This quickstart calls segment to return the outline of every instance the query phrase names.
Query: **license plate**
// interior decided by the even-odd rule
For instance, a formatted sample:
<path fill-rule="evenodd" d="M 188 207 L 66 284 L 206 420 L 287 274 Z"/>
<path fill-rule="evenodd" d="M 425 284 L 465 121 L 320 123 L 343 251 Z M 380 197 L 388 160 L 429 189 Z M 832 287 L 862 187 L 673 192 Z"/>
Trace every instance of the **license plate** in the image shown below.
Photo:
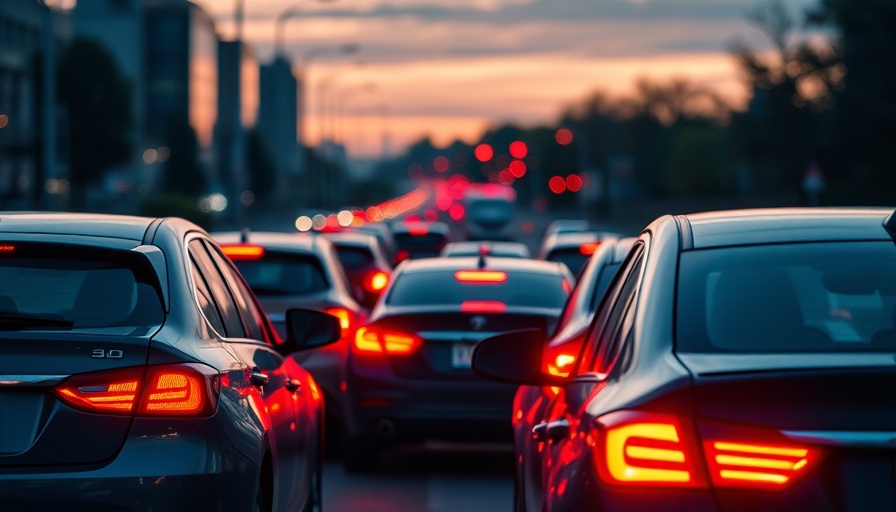
<path fill-rule="evenodd" d="M 469 344 L 454 344 L 452 347 L 452 367 L 457 368 L 470 368 L 471 366 L 472 352 L 475 345 Z"/>

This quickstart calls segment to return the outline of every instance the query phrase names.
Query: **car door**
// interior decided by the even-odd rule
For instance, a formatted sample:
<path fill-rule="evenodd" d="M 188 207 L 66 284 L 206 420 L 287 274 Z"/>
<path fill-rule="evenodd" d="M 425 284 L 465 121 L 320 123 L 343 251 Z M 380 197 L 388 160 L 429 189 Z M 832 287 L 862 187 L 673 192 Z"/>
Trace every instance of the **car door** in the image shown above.
<path fill-rule="evenodd" d="M 534 428 L 536 442 L 544 443 L 542 469 L 539 482 L 527 491 L 527 506 L 534 510 L 544 502 L 573 504 L 582 497 L 576 491 L 583 482 L 581 475 L 593 475 L 591 447 L 587 441 L 591 433 L 592 418 L 588 417 L 587 405 L 605 388 L 601 377 L 610 374 L 618 360 L 632 327 L 635 301 L 642 272 L 645 247 L 640 243 L 635 245 L 603 300 L 578 359 L 577 365 L 570 376 L 570 384 L 560 387 L 542 422 Z M 569 477 L 580 474 L 578 481 Z"/>
<path fill-rule="evenodd" d="M 261 397 L 263 409 L 257 412 L 268 435 L 275 472 L 275 506 L 290 509 L 301 506 L 301 497 L 307 496 L 310 491 L 307 485 L 310 478 L 300 462 L 308 458 L 304 450 L 307 445 L 296 431 L 302 423 L 297 418 L 296 409 L 307 409 L 301 398 L 304 394 L 299 375 L 271 345 L 272 332 L 267 332 L 263 314 L 233 267 L 218 250 L 216 246 L 203 238 L 195 238 L 188 243 L 190 256 L 207 285 L 221 317 L 227 346 L 238 359 Z"/>

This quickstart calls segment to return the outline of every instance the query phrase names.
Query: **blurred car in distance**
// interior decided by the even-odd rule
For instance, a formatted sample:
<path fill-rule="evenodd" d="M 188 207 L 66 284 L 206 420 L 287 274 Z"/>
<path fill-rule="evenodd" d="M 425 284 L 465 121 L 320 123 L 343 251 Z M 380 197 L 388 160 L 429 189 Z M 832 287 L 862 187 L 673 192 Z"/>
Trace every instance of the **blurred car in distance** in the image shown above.
<path fill-rule="evenodd" d="M 540 471 L 529 471 L 518 487 L 518 510 L 688 511 L 697 512 L 776 510 L 892 510 L 896 505 L 892 439 L 896 421 L 890 402 L 896 383 L 893 354 L 896 349 L 896 215 L 886 208 L 777 208 L 661 216 L 643 231 L 610 287 L 593 321 L 578 360 L 567 378 L 544 371 L 544 338 L 537 330 L 498 336 L 479 343 L 472 362 L 477 373 L 504 381 L 558 388 L 544 419 L 532 428 L 542 462 Z"/>
<path fill-rule="evenodd" d="M 584 219 L 558 219 L 551 222 L 547 227 L 543 236 L 543 240 L 555 234 L 591 231 L 590 222 Z"/>
<path fill-rule="evenodd" d="M 497 257 L 526 258 L 531 258 L 530 252 L 527 246 L 520 242 L 496 241 L 465 241 L 463 242 L 451 242 L 445 245 L 440 254 L 443 257 L 462 257 L 477 256 L 481 254 Z"/>
<path fill-rule="evenodd" d="M 509 418 L 516 386 L 494 383 L 472 374 L 469 355 L 479 340 L 507 330 L 534 328 L 546 332 L 551 331 L 570 290 L 574 279 L 564 265 L 542 261 L 482 256 L 470 258 L 433 258 L 407 261 L 396 268 L 392 281 L 371 315 L 369 323 L 359 329 L 349 355 L 346 373 L 346 392 L 348 399 L 344 462 L 347 471 L 374 469 L 383 450 L 404 443 L 427 440 L 472 441 L 511 441 L 512 433 Z"/>
<path fill-rule="evenodd" d="M 308 310 L 287 310 L 287 335 L 281 339 L 258 305 L 255 297 L 216 243 L 199 227 L 183 219 L 87 214 L 0 213 L 0 408 L 2 419 L 0 446 L 0 510 L 105 510 L 138 511 L 251 510 L 255 511 L 310 510 L 320 506 L 323 404 L 314 379 L 287 354 L 332 342 L 340 335 L 336 318 Z"/>
<path fill-rule="evenodd" d="M 344 411 L 341 389 L 344 361 L 356 329 L 365 321 L 367 312 L 354 297 L 351 284 L 332 243 L 322 235 L 316 234 L 242 231 L 211 233 L 224 252 L 234 263 L 281 334 L 285 332 L 286 326 L 284 311 L 298 307 L 327 313 L 340 319 L 342 334 L 338 342 L 295 355 L 298 362 L 313 375 L 323 392 L 327 406 L 327 430 L 332 435 L 338 434 Z"/>
<path fill-rule="evenodd" d="M 567 265 L 574 275 L 578 275 L 590 257 L 605 238 L 619 236 L 615 233 L 588 231 L 586 232 L 578 232 L 556 233 L 545 238 L 539 251 L 538 258 L 544 260 L 561 262 Z"/>
<path fill-rule="evenodd" d="M 397 221 L 392 223 L 391 228 L 395 245 L 395 254 L 393 264 L 396 265 L 405 260 L 432 257 L 437 257 L 447 243 L 454 240 L 449 226 L 445 222 L 431 221 Z"/>
<path fill-rule="evenodd" d="M 631 237 L 622 239 L 606 238 L 589 259 L 574 288 L 544 349 L 543 360 L 543 370 L 552 375 L 567 376 L 575 363 L 596 311 L 606 291 L 636 239 Z M 532 430 L 535 425 L 542 423 L 549 406 L 557 393 L 555 388 L 550 386 L 520 386 L 514 397 L 512 424 L 514 432 L 514 444 L 516 467 L 515 479 L 518 484 L 525 480 L 525 473 L 542 471 L 542 465 L 540 445 L 533 440 Z M 538 492 L 533 487 L 529 486 L 524 491 Z M 540 502 L 539 498 L 526 500 Z"/>
<path fill-rule="evenodd" d="M 471 241 L 492 240 L 504 240 L 508 241 L 512 240 L 511 223 L 516 205 L 516 192 L 513 187 L 492 183 L 486 184 L 471 184 L 466 191 L 463 199 L 464 217 L 461 225 L 464 232 L 464 238 Z"/>
<path fill-rule="evenodd" d="M 388 262 L 392 262 L 395 256 L 396 247 L 391 228 L 386 223 L 380 222 L 365 222 L 357 226 L 352 226 L 344 229 L 344 231 L 351 232 L 356 231 L 373 235 L 379 239 L 386 252 Z"/>
<path fill-rule="evenodd" d="M 368 311 L 372 309 L 380 295 L 387 285 L 392 272 L 390 260 L 384 247 L 376 236 L 356 231 L 343 231 L 321 235 L 326 237 L 333 245 L 340 260 L 344 267 L 355 294 L 359 301 Z"/>

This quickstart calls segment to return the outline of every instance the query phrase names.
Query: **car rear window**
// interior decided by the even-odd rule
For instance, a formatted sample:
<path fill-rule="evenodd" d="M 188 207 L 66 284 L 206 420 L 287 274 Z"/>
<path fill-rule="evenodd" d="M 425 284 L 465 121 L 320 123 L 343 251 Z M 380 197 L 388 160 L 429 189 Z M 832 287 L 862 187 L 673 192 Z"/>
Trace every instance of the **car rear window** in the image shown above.
<path fill-rule="evenodd" d="M 3 243 L 0 257 L 0 330 L 33 330 L 40 329 L 69 330 L 118 328 L 119 334 L 129 334 L 136 330 L 161 325 L 165 318 L 156 278 L 148 261 L 141 255 L 130 252 L 65 245 L 24 243 Z"/>
<path fill-rule="evenodd" d="M 409 258 L 434 257 L 439 255 L 447 242 L 446 237 L 441 234 L 434 233 L 416 235 L 410 234 L 394 234 L 395 242 L 398 251 L 407 251 Z"/>
<path fill-rule="evenodd" d="M 273 295 L 278 296 L 297 296 L 318 293 L 328 290 L 330 286 L 319 259 L 311 255 L 283 253 L 267 250 L 262 258 L 249 260 L 235 260 L 234 263 L 255 294 L 259 296 Z"/>
<path fill-rule="evenodd" d="M 464 283 L 455 278 L 455 270 L 401 273 L 396 277 L 386 301 L 389 306 L 404 306 L 459 305 L 465 301 L 498 301 L 510 307 L 563 308 L 568 295 L 566 286 L 562 275 L 528 272 L 509 272 L 505 281 L 498 283 Z"/>
<path fill-rule="evenodd" d="M 335 246 L 338 257 L 346 269 L 353 269 L 364 268 L 374 264 L 374 257 L 370 250 L 362 247 L 346 246 Z"/>
<path fill-rule="evenodd" d="M 681 255 L 677 308 L 676 349 L 680 352 L 712 353 L 843 352 L 896 351 L 896 245 L 892 242 L 842 242 L 833 243 L 789 244 L 690 251 Z"/>
<path fill-rule="evenodd" d="M 549 254 L 546 259 L 549 261 L 559 262 L 565 264 L 572 274 L 577 276 L 587 262 L 589 257 L 588 255 L 584 255 L 578 247 L 571 248 L 557 249 Z"/>

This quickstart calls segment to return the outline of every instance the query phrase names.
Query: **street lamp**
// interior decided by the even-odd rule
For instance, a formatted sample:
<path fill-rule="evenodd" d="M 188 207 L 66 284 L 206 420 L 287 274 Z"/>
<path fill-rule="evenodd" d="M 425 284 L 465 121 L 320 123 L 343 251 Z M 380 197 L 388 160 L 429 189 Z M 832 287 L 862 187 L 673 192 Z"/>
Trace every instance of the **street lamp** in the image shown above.
<path fill-rule="evenodd" d="M 279 14 L 276 19 L 274 38 L 275 55 L 281 55 L 284 53 L 283 48 L 283 43 L 285 26 L 285 22 L 291 17 L 296 16 L 299 12 L 298 7 L 305 1 L 301 0 L 288 7 Z M 321 3 L 328 3 L 336 0 L 316 0 Z"/>

